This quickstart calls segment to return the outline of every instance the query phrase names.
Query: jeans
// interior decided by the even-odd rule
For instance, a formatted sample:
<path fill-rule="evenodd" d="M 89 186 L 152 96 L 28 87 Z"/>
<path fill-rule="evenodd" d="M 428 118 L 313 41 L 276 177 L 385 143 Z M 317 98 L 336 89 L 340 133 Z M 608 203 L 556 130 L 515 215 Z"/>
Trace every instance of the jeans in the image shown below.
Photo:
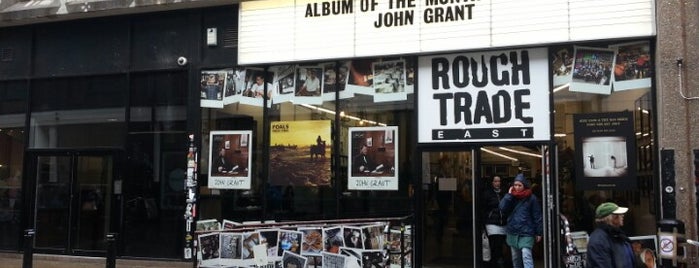
<path fill-rule="evenodd" d="M 512 257 L 513 265 L 514 268 L 533 268 L 534 266 L 533 257 L 531 248 L 525 248 L 519 249 L 512 247 L 511 248 L 511 253 Z"/>

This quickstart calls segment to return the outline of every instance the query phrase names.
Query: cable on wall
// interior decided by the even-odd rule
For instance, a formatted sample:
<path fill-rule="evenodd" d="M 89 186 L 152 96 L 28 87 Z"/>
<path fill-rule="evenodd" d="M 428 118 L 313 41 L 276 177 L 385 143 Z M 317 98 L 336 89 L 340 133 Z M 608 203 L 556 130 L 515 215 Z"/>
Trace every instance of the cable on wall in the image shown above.
<path fill-rule="evenodd" d="M 684 95 L 682 73 L 682 68 L 683 60 L 680 58 L 678 58 L 676 62 L 678 69 L 678 74 L 679 90 L 680 96 L 686 100 L 694 100 L 699 99 L 699 97 L 689 97 Z"/>

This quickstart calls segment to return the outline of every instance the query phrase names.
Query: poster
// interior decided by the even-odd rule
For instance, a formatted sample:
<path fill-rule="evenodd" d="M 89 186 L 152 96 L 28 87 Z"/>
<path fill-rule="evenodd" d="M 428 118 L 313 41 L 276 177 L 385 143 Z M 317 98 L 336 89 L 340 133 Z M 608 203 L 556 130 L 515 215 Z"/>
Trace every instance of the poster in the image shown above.
<path fill-rule="evenodd" d="M 612 71 L 614 64 L 615 53 L 613 49 L 585 47 L 575 46 L 574 57 L 572 80 L 569 90 L 572 92 L 581 92 L 607 95 L 611 94 L 612 86 Z"/>
<path fill-rule="evenodd" d="M 251 167 L 252 162 L 251 157 L 251 139 L 252 131 L 211 131 L 210 135 L 209 180 L 208 188 L 217 189 L 250 189 L 251 185 Z"/>
<path fill-rule="evenodd" d="M 574 114 L 575 147 L 576 151 L 575 163 L 576 177 L 576 189 L 581 190 L 629 190 L 636 189 L 636 160 L 633 112 L 617 112 L 613 113 Z"/>
<path fill-rule="evenodd" d="M 279 121 L 271 123 L 270 146 L 269 179 L 271 185 L 279 185 L 288 187 L 297 186 L 330 186 L 331 174 L 331 150 L 332 146 L 331 133 L 331 120 L 307 120 L 305 121 Z"/>
<path fill-rule="evenodd" d="M 613 91 L 618 91 L 650 88 L 651 85 L 652 67 L 649 41 L 644 42 L 630 43 L 611 46 L 616 52 L 614 71 Z"/>
<path fill-rule="evenodd" d="M 629 237 L 634 255 L 634 257 L 639 258 L 641 262 L 645 264 L 645 267 L 650 268 L 661 267 L 661 264 L 658 258 L 658 254 L 657 245 L 658 247 L 657 238 L 655 235 L 651 235 L 647 236 L 639 236 Z"/>
<path fill-rule="evenodd" d="M 348 164 L 348 189 L 353 190 L 398 190 L 398 128 L 394 126 L 386 127 L 353 127 L 349 128 L 349 135 L 350 139 L 348 151 L 350 154 Z"/>
<path fill-rule="evenodd" d="M 208 108 L 223 108 L 223 97 L 227 74 L 227 70 L 212 70 L 208 71 L 201 71 L 201 84 L 200 91 L 201 97 L 200 106 Z"/>
<path fill-rule="evenodd" d="M 566 46 L 560 46 L 551 48 L 553 54 L 549 56 L 552 60 L 552 68 L 553 84 L 554 88 L 556 87 L 563 86 L 570 83 L 572 78 L 573 62 L 573 46 L 568 45 Z"/>
<path fill-rule="evenodd" d="M 274 88 L 272 83 L 274 74 L 260 69 L 249 68 L 245 70 L 245 88 L 239 97 L 238 95 L 238 103 L 261 107 L 263 106 L 266 90 L 266 97 L 269 98 L 274 97 Z M 268 102 L 268 106 L 271 106 L 271 102 Z"/>
<path fill-rule="evenodd" d="M 406 68 L 404 60 L 396 60 L 390 61 L 374 62 L 372 66 L 374 81 L 374 102 L 397 101 L 407 100 L 406 83 Z"/>

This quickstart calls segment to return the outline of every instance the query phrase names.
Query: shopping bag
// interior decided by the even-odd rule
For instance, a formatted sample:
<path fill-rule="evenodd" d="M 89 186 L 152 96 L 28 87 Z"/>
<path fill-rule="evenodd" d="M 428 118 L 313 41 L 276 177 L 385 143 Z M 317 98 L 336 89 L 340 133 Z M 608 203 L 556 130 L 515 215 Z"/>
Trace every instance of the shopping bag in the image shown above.
<path fill-rule="evenodd" d="M 483 261 L 490 261 L 491 259 L 491 254 L 489 241 L 487 233 L 484 230 L 482 233 L 482 257 Z"/>

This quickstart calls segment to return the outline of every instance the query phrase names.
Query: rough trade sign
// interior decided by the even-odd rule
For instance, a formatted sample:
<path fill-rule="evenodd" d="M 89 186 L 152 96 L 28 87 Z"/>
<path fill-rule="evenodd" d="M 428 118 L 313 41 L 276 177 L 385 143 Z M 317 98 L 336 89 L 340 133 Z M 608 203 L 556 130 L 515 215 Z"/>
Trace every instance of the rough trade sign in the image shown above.
<path fill-rule="evenodd" d="M 545 48 L 441 55 L 419 58 L 418 118 L 420 143 L 445 142 L 523 141 L 542 141 L 550 139 L 550 106 L 548 72 L 548 62 Z"/>

